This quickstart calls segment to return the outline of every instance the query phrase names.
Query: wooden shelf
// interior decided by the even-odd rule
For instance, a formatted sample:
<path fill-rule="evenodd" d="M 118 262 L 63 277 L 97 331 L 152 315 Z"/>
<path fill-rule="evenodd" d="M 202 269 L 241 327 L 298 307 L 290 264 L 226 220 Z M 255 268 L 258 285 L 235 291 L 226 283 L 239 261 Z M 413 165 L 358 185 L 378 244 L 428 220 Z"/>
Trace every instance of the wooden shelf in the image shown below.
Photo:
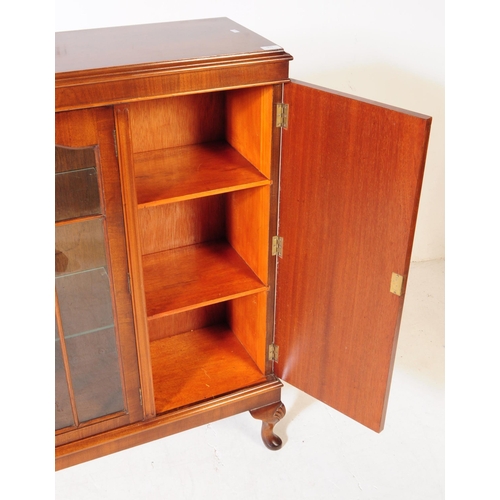
<path fill-rule="evenodd" d="M 226 325 L 218 325 L 185 333 L 151 342 L 151 359 L 155 397 L 155 405 L 157 414 L 215 397 L 236 390 L 263 382 L 267 379 L 257 367 L 236 337 Z"/>
<path fill-rule="evenodd" d="M 226 242 L 211 242 L 150 254 L 143 256 L 143 268 L 147 315 L 151 319 L 252 294 L 268 290 L 268 286 L 264 285 L 233 248 Z"/>
<path fill-rule="evenodd" d="M 224 141 L 206 143 L 137 153 L 134 156 L 137 196 L 139 208 L 239 190 L 272 184 L 271 182 L 237 151 Z"/>

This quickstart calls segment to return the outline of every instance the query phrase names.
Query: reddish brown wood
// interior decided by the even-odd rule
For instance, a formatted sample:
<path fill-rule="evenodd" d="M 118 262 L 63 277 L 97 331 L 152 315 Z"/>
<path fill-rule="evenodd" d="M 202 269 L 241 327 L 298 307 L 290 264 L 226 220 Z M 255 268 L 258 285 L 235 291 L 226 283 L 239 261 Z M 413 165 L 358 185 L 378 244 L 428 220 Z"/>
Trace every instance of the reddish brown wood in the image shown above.
<path fill-rule="evenodd" d="M 228 327 L 223 324 L 198 330 L 190 331 L 160 340 L 151 343 L 151 355 L 155 395 L 155 402 L 157 414 L 232 392 L 241 388 L 264 382 L 265 377 Z"/>
<path fill-rule="evenodd" d="M 215 303 L 267 290 L 267 286 L 262 283 L 248 266 L 228 244 L 223 242 L 195 245 L 144 256 L 143 260 L 145 293 L 148 317 L 153 318 Z"/>
<path fill-rule="evenodd" d="M 273 376 L 268 376 L 267 381 L 252 387 L 248 387 L 217 398 L 164 414 L 148 421 L 140 422 L 80 441 L 56 448 L 56 469 L 60 469 L 100 457 L 202 425 L 246 411 L 279 402 L 280 398 L 282 383 Z"/>
<path fill-rule="evenodd" d="M 247 58 L 252 55 L 257 56 L 283 53 L 283 49 L 272 42 L 227 18 L 207 19 L 84 30 L 56 33 L 56 73 L 64 73 L 87 70 L 88 72 L 106 69 L 127 67 L 131 68 L 151 66 L 159 72 L 159 67 L 168 62 L 177 66 L 182 66 L 183 62 L 218 57 L 224 62 L 226 58 Z"/>
<path fill-rule="evenodd" d="M 241 27 L 240 35 L 229 31 L 237 25 L 225 19 L 58 34 L 56 45 L 56 111 L 114 105 L 115 123 L 128 252 L 123 251 L 113 266 L 121 299 L 130 300 L 126 281 L 127 256 L 134 310 L 136 352 L 122 355 L 122 366 L 141 377 L 143 411 L 133 414 L 143 422 L 127 423 L 128 415 L 112 415 L 73 434 L 60 432 L 56 454 L 59 469 L 247 410 L 263 421 L 262 436 L 267 446 L 276 450 L 282 443 L 272 430 L 284 414 L 276 373 L 377 431 L 382 427 L 403 298 L 388 293 L 391 273 L 407 274 L 430 121 L 420 116 L 317 89 L 286 85 L 285 102 L 290 103 L 290 126 L 283 133 L 283 181 L 279 186 L 280 130 L 274 126 L 275 104 L 282 101 L 282 83 L 288 81 L 288 53 Z M 83 110 L 77 114 L 57 113 L 56 133 L 69 146 L 99 144 L 105 162 L 116 164 L 110 109 Z M 281 189 L 280 235 L 284 237 L 284 259 L 279 258 L 276 333 L 281 355 L 278 364 L 268 359 L 267 348 L 274 339 L 274 294 L 276 266 L 271 253 L 271 237 L 278 233 L 278 195 Z M 207 393 L 196 373 L 205 370 L 216 380 L 215 391 Z M 110 241 L 123 241 L 123 223 L 110 231 Z M 203 143 L 213 141 L 232 144 L 221 153 Z M 208 161 L 211 174 L 198 176 L 197 165 Z M 117 208 L 122 203 L 119 187 L 108 206 Z M 177 156 L 172 174 L 164 157 Z M 150 349 L 154 355 L 156 387 L 153 383 Z M 139 384 L 126 382 L 127 394 L 132 394 Z M 131 325 L 133 318 L 117 309 Z M 156 416 L 156 406 L 167 413 Z M 97 137 L 105 129 L 104 143 Z"/>
<path fill-rule="evenodd" d="M 72 384 L 72 380 L 70 374 L 70 370 L 65 340 L 63 327 L 59 305 L 58 297 L 56 292 L 55 297 L 55 314 L 57 334 L 59 340 L 64 370 L 61 369 L 61 373 L 64 371 L 64 376 L 60 375 L 56 369 L 56 383 L 58 380 L 58 374 L 62 380 L 64 378 L 68 389 L 70 409 L 74 427 L 78 427 L 79 425 L 78 413 L 76 408 L 74 392 Z M 56 429 L 58 429 L 58 417 L 56 412 Z M 57 383 L 56 385 L 56 397 L 57 395 Z M 60 383 L 63 383 L 61 379 Z"/>
<path fill-rule="evenodd" d="M 285 101 L 290 105 L 288 130 L 283 130 L 283 157 L 280 211 L 280 234 L 284 239 L 284 254 L 278 266 L 276 341 L 280 348 L 280 358 L 275 367 L 278 376 L 374 430 L 380 431 L 383 426 L 403 299 L 390 292 L 391 272 L 407 277 L 431 118 L 321 89 L 294 83 L 285 87 Z"/>
<path fill-rule="evenodd" d="M 252 294 L 229 301 L 227 304 L 226 320 L 233 331 L 241 343 L 263 373 L 266 373 L 267 349 L 268 344 L 267 337 L 266 320 L 268 312 L 266 306 L 267 297 L 269 292 L 260 292 L 262 293 Z"/>
<path fill-rule="evenodd" d="M 180 147 L 197 145 L 208 142 L 220 141 L 225 139 L 225 108 L 226 92 L 209 92 L 205 93 L 175 96 L 161 99 L 151 99 L 128 103 L 131 131 L 134 154 L 138 154 Z M 149 169 L 148 164 L 144 164 L 145 170 L 139 164 L 136 169 L 136 175 L 148 174 Z"/>
<path fill-rule="evenodd" d="M 56 443 L 59 444 L 78 439 L 141 419 L 143 415 L 139 395 L 139 384 L 133 315 L 128 286 L 125 235 L 118 163 L 115 154 L 113 134 L 114 124 L 112 109 L 107 108 L 63 113 L 56 113 L 56 144 L 77 148 L 98 146 L 100 181 L 102 192 L 102 203 L 105 210 L 107 233 L 108 272 L 110 279 L 115 317 L 117 347 L 119 352 L 125 403 L 127 413 L 95 424 L 91 423 L 81 428 L 60 434 L 56 438 Z"/>
<path fill-rule="evenodd" d="M 197 198 L 179 202 L 141 208 L 138 212 L 138 221 L 140 226 L 142 251 L 144 255 L 209 241 L 224 239 L 226 232 L 226 195 Z"/>
<path fill-rule="evenodd" d="M 283 82 L 288 80 L 288 61 L 292 58 L 280 47 L 226 18 L 206 20 L 99 29 L 56 33 L 56 110 L 63 110 L 110 104 L 139 99 L 203 91 Z"/>
<path fill-rule="evenodd" d="M 226 303 L 223 302 L 204 307 L 199 308 L 172 315 L 163 316 L 159 318 L 148 320 L 148 329 L 151 342 L 182 333 L 201 329 L 206 327 L 224 323 L 226 320 Z"/>
<path fill-rule="evenodd" d="M 149 418 L 155 415 L 153 383 L 152 379 L 147 322 L 146 304 L 144 294 L 140 231 L 138 226 L 137 205 L 132 145 L 128 110 L 126 106 L 114 107 L 115 117 L 117 146 L 121 177 L 121 185 L 124 207 L 124 214 L 126 222 L 126 233 L 128 249 L 128 264 L 130 272 L 130 285 L 133 304 L 136 335 L 137 351 L 140 374 L 144 417 Z"/>
<path fill-rule="evenodd" d="M 202 196 L 219 194 L 258 186 L 269 185 L 271 182 L 234 149 L 225 142 L 219 141 L 175 148 L 151 151 L 134 155 L 136 174 L 136 182 L 138 202 L 140 206 L 148 206 L 194 198 Z"/>
<path fill-rule="evenodd" d="M 285 416 L 286 412 L 285 407 L 281 401 L 264 407 L 252 410 L 250 412 L 253 417 L 262 421 L 261 436 L 266 447 L 271 450 L 279 450 L 282 446 L 282 439 L 274 433 L 274 426 Z"/>
<path fill-rule="evenodd" d="M 259 87 L 247 88 L 226 92 L 226 137 L 228 142 L 269 179 L 271 174 L 271 155 L 273 120 L 273 86 L 261 86 Z"/>

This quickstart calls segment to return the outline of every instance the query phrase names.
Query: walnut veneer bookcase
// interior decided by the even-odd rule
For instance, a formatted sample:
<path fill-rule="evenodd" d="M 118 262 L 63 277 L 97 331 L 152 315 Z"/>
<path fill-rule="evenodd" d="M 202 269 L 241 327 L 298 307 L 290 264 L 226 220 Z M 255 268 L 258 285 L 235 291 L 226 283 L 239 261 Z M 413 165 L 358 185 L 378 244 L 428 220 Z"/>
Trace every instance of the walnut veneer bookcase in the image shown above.
<path fill-rule="evenodd" d="M 63 468 L 245 411 L 262 421 L 262 439 L 271 450 L 282 446 L 273 426 L 286 414 L 281 399 L 282 378 L 377 432 L 383 427 L 431 122 L 429 117 L 290 80 L 288 74 L 290 56 L 280 47 L 228 19 L 203 20 L 56 33 L 56 439 L 56 468 Z"/>

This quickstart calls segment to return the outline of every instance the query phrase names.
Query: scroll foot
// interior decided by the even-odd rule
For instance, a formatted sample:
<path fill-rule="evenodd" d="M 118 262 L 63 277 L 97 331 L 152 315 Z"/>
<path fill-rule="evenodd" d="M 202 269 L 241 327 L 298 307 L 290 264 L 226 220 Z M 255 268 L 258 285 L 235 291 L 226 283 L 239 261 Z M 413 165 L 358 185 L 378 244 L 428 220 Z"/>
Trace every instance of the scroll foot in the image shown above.
<path fill-rule="evenodd" d="M 271 450 L 279 450 L 282 446 L 282 439 L 273 432 L 274 426 L 285 416 L 286 410 L 284 404 L 280 402 L 278 402 L 267 406 L 253 410 L 250 410 L 252 417 L 262 421 L 262 426 L 261 433 L 262 439 L 266 447 Z"/>

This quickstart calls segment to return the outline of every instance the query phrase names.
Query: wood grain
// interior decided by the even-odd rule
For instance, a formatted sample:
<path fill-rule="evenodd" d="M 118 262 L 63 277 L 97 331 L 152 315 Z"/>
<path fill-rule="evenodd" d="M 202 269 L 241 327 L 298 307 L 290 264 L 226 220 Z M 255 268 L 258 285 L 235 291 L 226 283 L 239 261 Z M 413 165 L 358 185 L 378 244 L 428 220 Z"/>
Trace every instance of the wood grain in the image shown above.
<path fill-rule="evenodd" d="M 134 154 L 146 152 L 221 140 L 224 138 L 225 116 L 225 92 L 206 92 L 208 93 L 175 96 L 162 99 L 153 99 L 129 103 L 130 122 Z M 138 175 L 143 173 L 139 165 L 136 169 Z"/>
<path fill-rule="evenodd" d="M 226 306 L 227 302 L 223 302 L 204 307 L 198 308 L 171 315 L 164 316 L 148 320 L 148 329 L 151 342 L 183 333 L 227 322 Z"/>
<path fill-rule="evenodd" d="M 147 326 L 147 320 L 142 263 L 140 232 L 138 225 L 137 206 L 132 144 L 128 106 L 114 107 L 116 127 L 116 136 L 120 168 L 124 215 L 126 220 L 127 254 L 130 273 L 130 286 L 134 311 L 135 334 L 140 375 L 144 417 L 149 418 L 155 415 L 153 386 L 150 360 L 149 341 Z"/>
<path fill-rule="evenodd" d="M 242 296 L 267 290 L 267 286 L 262 283 L 248 266 L 234 250 L 225 242 L 215 242 L 204 244 L 194 245 L 148 255 L 143 257 L 144 283 L 148 318 L 152 318 L 183 311 L 228 300 Z"/>
<path fill-rule="evenodd" d="M 155 393 L 155 401 L 157 414 L 219 396 L 241 388 L 264 382 L 265 378 L 237 339 L 227 326 L 219 325 L 174 336 L 151 343 L 151 355 Z"/>
<path fill-rule="evenodd" d="M 138 205 L 142 207 L 222 193 L 270 184 L 269 180 L 235 150 L 225 142 L 213 142 L 189 146 L 153 151 L 134 155 Z"/>
<path fill-rule="evenodd" d="M 226 92 L 226 137 L 228 142 L 269 179 L 271 174 L 271 153 L 273 121 L 273 86 L 263 86 Z"/>
<path fill-rule="evenodd" d="M 141 208 L 138 212 L 138 218 L 141 236 L 142 253 L 144 255 L 209 241 L 224 239 L 226 234 L 226 201 L 223 195 L 192 199 L 180 202 Z"/>
<path fill-rule="evenodd" d="M 215 18 L 179 22 L 159 23 L 73 31 L 56 33 L 56 73 L 63 73 L 122 67 L 153 64 L 157 69 L 161 62 L 170 62 L 182 67 L 183 61 L 206 59 L 217 57 L 260 55 L 282 53 L 283 49 L 272 42 L 227 18 Z"/>
<path fill-rule="evenodd" d="M 56 107 L 57 111 L 114 104 L 174 95 L 278 83 L 288 81 L 288 66 L 291 56 L 268 40 L 225 18 L 215 19 L 65 32 L 56 34 Z"/>
<path fill-rule="evenodd" d="M 234 192 L 227 195 L 226 224 L 227 239 L 232 246 L 252 269 L 263 283 L 268 284 L 269 245 L 270 239 L 269 229 L 270 205 L 270 190 L 268 186 Z"/>
<path fill-rule="evenodd" d="M 100 457 L 122 450 L 158 439 L 246 411 L 280 402 L 282 383 L 270 374 L 263 383 L 240 389 L 227 394 L 160 415 L 155 418 L 119 428 L 100 435 L 95 436 L 62 446 L 56 449 L 56 470 Z M 259 432 L 256 427 L 256 441 Z"/>
<path fill-rule="evenodd" d="M 267 341 L 267 331 L 266 326 L 267 312 L 267 304 L 268 292 L 254 294 L 232 300 L 227 303 L 227 322 L 236 336 L 239 340 L 255 363 L 264 374 L 266 370 L 267 354 L 267 348 L 270 342 Z"/>
<path fill-rule="evenodd" d="M 278 376 L 374 430 L 380 431 L 383 427 L 403 299 L 390 292 L 391 272 L 407 276 L 430 126 L 430 118 L 305 85 L 293 83 L 285 87 L 285 101 L 290 105 L 288 130 L 283 130 L 283 158 L 280 209 L 280 234 L 284 239 L 284 254 L 278 265 L 276 338 L 280 348 L 280 361 L 274 365 Z"/>
<path fill-rule="evenodd" d="M 55 120 L 56 144 L 73 148 L 85 148 L 97 146 L 97 163 L 99 182 L 105 215 L 104 230 L 110 288 L 112 295 L 111 306 L 115 320 L 116 334 L 116 346 L 119 358 L 119 370 L 122 386 L 126 412 L 104 421 L 98 421 L 94 424 L 90 423 L 78 429 L 56 435 L 56 445 L 79 439 L 139 420 L 143 417 L 139 396 L 139 381 L 134 323 L 127 279 L 127 256 L 125 240 L 125 234 L 118 162 L 115 153 L 113 133 L 114 126 L 113 111 L 108 108 L 72 112 L 56 113 Z"/>

